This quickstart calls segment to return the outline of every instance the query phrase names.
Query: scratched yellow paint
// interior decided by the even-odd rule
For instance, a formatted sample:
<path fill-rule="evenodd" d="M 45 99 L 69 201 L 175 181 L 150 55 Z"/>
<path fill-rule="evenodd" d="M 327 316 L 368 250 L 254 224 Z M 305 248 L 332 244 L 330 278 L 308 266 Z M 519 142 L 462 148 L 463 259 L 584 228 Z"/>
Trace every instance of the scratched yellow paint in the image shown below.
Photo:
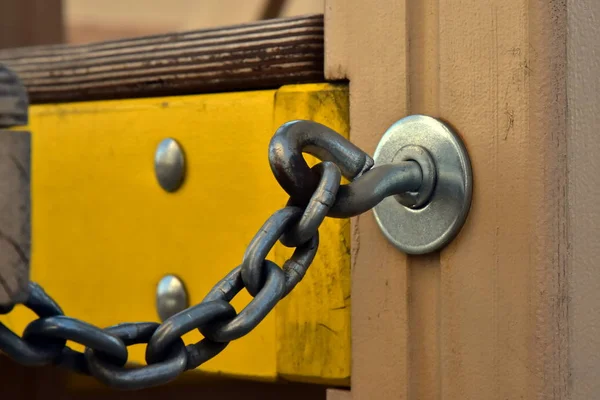
<path fill-rule="evenodd" d="M 175 273 L 185 280 L 192 304 L 200 301 L 213 285 L 240 262 L 246 245 L 267 217 L 288 200 L 272 176 L 267 159 L 267 145 L 276 127 L 285 121 L 300 118 L 315 119 L 347 134 L 347 92 L 345 87 L 317 84 L 286 87 L 278 90 L 32 106 L 30 111 L 33 136 L 32 211 L 32 279 L 42 284 L 70 316 L 84 319 L 102 327 L 127 321 L 156 321 L 154 286 L 164 274 Z M 262 380 L 286 379 L 318 381 L 332 384 L 349 383 L 349 292 L 348 221 L 330 220 L 321 231 L 321 252 L 303 283 L 250 334 L 230 344 L 220 355 L 203 365 L 199 371 Z M 157 185 L 153 169 L 153 155 L 157 145 L 164 137 L 173 137 L 183 145 L 187 162 L 186 181 L 179 191 L 167 194 Z M 21 307 L 1 320 L 20 333 L 33 316 Z M 252 299 L 244 290 L 232 303 L 239 310 Z M 143 346 L 133 346 L 129 360 L 143 362 Z M 272 256 L 281 263 L 285 251 L 277 247 Z M 184 337 L 188 343 L 202 337 L 196 331 Z"/>
<path fill-rule="evenodd" d="M 277 314 L 277 363 L 278 373 L 286 378 L 299 381 L 318 382 L 340 385 L 349 384 L 350 372 L 350 240 L 349 220 L 327 219 L 320 229 L 320 246 L 314 263 L 308 271 L 302 283 L 280 304 Z M 287 121 L 300 118 L 320 122 L 345 135 L 349 132 L 347 91 L 343 88 L 328 90 L 306 91 L 304 86 L 290 86 L 276 92 L 275 102 L 274 125 L 278 126 Z M 277 260 L 282 261 L 291 255 L 291 250 L 282 246 L 275 249 Z"/>

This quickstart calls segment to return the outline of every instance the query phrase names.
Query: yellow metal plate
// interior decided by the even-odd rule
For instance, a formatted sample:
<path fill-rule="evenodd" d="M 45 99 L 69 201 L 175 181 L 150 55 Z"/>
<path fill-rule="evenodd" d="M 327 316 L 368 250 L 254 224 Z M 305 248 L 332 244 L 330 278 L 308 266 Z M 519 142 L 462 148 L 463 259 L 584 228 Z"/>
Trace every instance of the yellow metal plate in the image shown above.
<path fill-rule="evenodd" d="M 289 380 L 315 382 L 340 385 L 348 384 L 350 375 L 350 221 L 327 219 L 320 229 L 320 246 L 314 263 L 308 271 L 304 279 L 287 298 L 282 300 L 276 313 L 277 325 L 277 369 L 279 374 Z M 323 123 L 333 129 L 346 135 L 349 130 L 347 117 L 348 111 L 348 98 L 342 90 L 299 91 L 302 86 L 281 88 L 276 94 L 274 126 L 278 126 L 293 119 L 308 119 Z M 274 249 L 277 261 L 286 260 L 293 251 L 281 245 Z M 309 156 L 309 161 L 316 162 Z"/>
<path fill-rule="evenodd" d="M 159 320 L 155 308 L 155 287 L 161 276 L 171 273 L 179 275 L 187 286 L 192 304 L 200 301 L 210 288 L 240 262 L 246 245 L 267 217 L 288 200 L 272 175 L 267 160 L 268 143 L 277 126 L 292 119 L 313 119 L 348 135 L 348 97 L 346 87 L 318 84 L 285 87 L 279 90 L 32 106 L 30 128 L 33 133 L 32 217 L 33 221 L 32 279 L 40 283 L 59 302 L 67 314 L 103 327 L 122 322 Z M 199 371 L 264 380 L 284 379 L 348 385 L 350 373 L 349 278 L 349 225 L 347 220 L 328 220 L 321 229 L 320 253 L 303 282 L 251 334 L 230 344 L 223 353 L 200 367 Z M 154 177 L 153 158 L 157 144 L 165 137 L 174 137 L 185 150 L 187 166 L 185 184 L 176 193 L 165 193 Z M 21 308 L 2 319 L 19 333 L 34 316 Z M 239 310 L 251 300 L 245 290 L 231 302 Z M 129 359 L 143 363 L 143 346 L 133 346 Z M 289 252 L 278 245 L 271 256 L 281 264 Z M 194 331 L 185 337 L 186 342 L 198 341 L 201 335 Z"/>

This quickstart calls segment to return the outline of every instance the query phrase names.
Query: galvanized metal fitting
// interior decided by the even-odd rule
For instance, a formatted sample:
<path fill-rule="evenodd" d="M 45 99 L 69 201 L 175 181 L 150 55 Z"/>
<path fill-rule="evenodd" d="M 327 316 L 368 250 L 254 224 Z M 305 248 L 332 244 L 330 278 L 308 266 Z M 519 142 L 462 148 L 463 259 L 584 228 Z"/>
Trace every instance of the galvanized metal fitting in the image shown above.
<path fill-rule="evenodd" d="M 375 152 L 375 166 L 412 161 L 419 163 L 423 176 L 421 184 L 417 190 L 385 198 L 374 209 L 375 218 L 385 237 L 399 249 L 407 254 L 423 254 L 440 250 L 456 237 L 465 222 L 471 203 L 473 181 L 470 161 L 465 147 L 457 134 L 446 124 L 434 118 L 421 115 L 413 115 L 400 120 L 391 126 L 383 136 Z"/>
<path fill-rule="evenodd" d="M 180 278 L 174 275 L 166 275 L 161 279 L 157 285 L 156 294 L 156 308 L 161 321 L 164 321 L 170 317 L 187 308 L 189 304 L 187 291 L 183 282 Z"/>
<path fill-rule="evenodd" d="M 185 160 L 184 153 L 179 143 L 175 139 L 167 138 L 160 142 L 156 150 L 154 162 L 155 174 L 158 182 L 163 189 L 168 192 L 173 192 L 179 189 L 183 182 L 185 173 Z"/>

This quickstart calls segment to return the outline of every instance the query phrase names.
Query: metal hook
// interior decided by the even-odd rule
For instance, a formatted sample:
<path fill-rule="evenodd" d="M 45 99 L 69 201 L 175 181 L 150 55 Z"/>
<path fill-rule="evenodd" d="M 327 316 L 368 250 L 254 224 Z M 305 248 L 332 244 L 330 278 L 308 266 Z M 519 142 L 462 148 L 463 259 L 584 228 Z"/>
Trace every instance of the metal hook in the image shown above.
<path fill-rule="evenodd" d="M 340 169 L 344 177 L 352 180 L 373 167 L 374 162 L 371 157 L 338 133 L 323 125 L 312 121 L 302 120 L 296 120 L 284 124 L 276 132 L 269 145 L 269 162 L 276 179 L 286 192 L 297 201 L 304 203 L 308 202 L 319 182 L 319 176 L 312 171 L 302 156 L 303 152 L 313 155 L 323 161 L 333 161 Z"/>
<path fill-rule="evenodd" d="M 429 183 L 430 177 L 423 176 L 422 170 L 416 161 L 403 161 L 398 163 L 376 166 L 349 184 L 340 186 L 336 199 L 326 216 L 337 218 L 346 218 L 359 215 L 373 208 L 387 197 L 413 191 L 418 191 L 425 181 Z"/>

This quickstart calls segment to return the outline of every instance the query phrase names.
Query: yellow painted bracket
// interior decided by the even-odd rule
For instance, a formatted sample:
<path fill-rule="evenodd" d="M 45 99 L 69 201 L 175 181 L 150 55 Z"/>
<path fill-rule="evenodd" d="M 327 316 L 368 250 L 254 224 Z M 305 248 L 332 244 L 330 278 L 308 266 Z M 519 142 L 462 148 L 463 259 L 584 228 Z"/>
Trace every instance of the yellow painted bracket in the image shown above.
<path fill-rule="evenodd" d="M 187 286 L 192 304 L 198 303 L 217 281 L 241 262 L 246 245 L 269 215 L 286 204 L 287 197 L 272 175 L 267 158 L 268 143 L 277 126 L 292 119 L 310 119 L 322 123 L 347 136 L 348 130 L 348 94 L 346 86 L 314 84 L 284 87 L 278 90 L 32 106 L 30 128 L 33 133 L 32 213 L 33 229 L 32 279 L 40 283 L 63 308 L 66 314 L 103 327 L 123 322 L 158 321 L 155 305 L 156 282 L 165 274 L 178 274 Z M 322 227 L 319 253 L 304 280 L 253 332 L 229 345 L 225 351 L 199 368 L 200 373 L 245 377 L 260 380 L 286 379 L 348 386 L 350 377 L 350 280 L 349 221 L 328 219 Z M 184 148 L 187 165 L 185 182 L 179 191 L 170 194 L 162 190 L 154 177 L 153 158 L 157 144 L 166 137 L 174 137 Z M 1 319 L 19 334 L 34 316 L 22 307 Z M 290 252 L 278 244 L 270 256 L 281 265 Z M 132 346 L 129 361 L 144 363 L 144 347 Z M 231 302 L 238 311 L 251 300 L 245 290 Z M 183 338 L 188 343 L 202 338 L 196 331 Z"/>

